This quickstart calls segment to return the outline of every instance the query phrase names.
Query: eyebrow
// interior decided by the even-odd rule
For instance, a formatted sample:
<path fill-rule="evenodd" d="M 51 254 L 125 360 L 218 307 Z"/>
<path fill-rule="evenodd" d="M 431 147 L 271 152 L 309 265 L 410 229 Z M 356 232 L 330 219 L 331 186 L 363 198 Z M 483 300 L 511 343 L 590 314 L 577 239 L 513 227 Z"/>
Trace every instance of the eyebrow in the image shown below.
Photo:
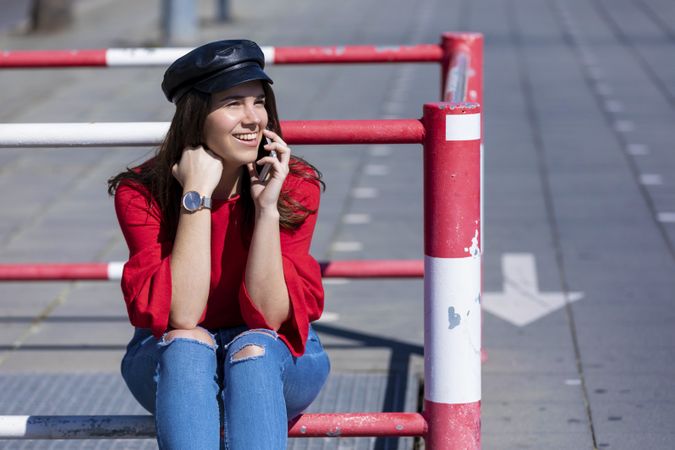
<path fill-rule="evenodd" d="M 240 95 L 233 95 L 231 96 L 227 96 L 220 99 L 221 102 L 232 100 L 240 100 L 250 96 Z M 256 96 L 256 99 L 260 99 L 265 98 L 265 94 L 263 94 Z"/>

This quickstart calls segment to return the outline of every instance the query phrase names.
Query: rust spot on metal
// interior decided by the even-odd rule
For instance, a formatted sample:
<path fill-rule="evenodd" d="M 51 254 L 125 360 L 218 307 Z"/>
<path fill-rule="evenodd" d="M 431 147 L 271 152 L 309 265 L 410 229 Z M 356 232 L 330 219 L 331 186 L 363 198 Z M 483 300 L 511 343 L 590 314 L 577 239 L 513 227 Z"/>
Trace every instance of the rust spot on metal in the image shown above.
<path fill-rule="evenodd" d="M 337 428 L 333 431 L 330 431 L 325 434 L 329 437 L 338 437 L 341 435 L 341 431 L 340 427 L 335 427 Z"/>

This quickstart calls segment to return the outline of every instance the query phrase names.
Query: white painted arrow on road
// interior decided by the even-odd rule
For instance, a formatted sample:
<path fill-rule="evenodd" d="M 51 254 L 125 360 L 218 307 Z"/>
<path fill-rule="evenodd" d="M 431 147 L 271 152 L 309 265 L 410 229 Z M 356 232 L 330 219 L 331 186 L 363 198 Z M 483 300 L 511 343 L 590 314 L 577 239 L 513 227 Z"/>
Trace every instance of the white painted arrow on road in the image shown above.
<path fill-rule="evenodd" d="M 487 292 L 482 294 L 482 306 L 484 310 L 519 327 L 527 325 L 564 306 L 566 301 L 564 292 L 539 292 L 537 273 L 534 255 L 528 253 L 502 254 L 503 292 Z M 567 301 L 572 302 L 579 300 L 584 296 L 582 292 L 572 292 L 567 295 Z"/>

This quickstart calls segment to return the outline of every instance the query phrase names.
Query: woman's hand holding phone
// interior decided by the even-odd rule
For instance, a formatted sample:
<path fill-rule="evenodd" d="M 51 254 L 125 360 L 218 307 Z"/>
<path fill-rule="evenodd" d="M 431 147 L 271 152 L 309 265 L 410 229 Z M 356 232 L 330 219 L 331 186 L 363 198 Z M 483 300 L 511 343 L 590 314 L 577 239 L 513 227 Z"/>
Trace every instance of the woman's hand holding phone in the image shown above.
<path fill-rule="evenodd" d="M 251 179 L 251 194 L 257 210 L 272 209 L 276 210 L 277 203 L 283 183 L 288 173 L 291 150 L 283 140 L 275 133 L 269 130 L 264 130 L 263 133 L 268 142 L 264 147 L 266 150 L 270 151 L 270 155 L 264 157 L 253 163 L 248 164 L 248 168 Z M 258 172 L 256 165 L 264 164 L 263 168 Z"/>

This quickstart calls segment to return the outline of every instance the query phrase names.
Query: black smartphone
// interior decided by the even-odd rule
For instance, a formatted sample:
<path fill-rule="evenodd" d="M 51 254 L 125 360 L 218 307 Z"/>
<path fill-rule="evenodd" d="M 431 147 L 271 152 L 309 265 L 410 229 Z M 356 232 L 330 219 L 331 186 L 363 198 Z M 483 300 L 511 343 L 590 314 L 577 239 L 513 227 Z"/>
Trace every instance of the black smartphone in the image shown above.
<path fill-rule="evenodd" d="M 259 180 L 263 183 L 266 179 L 272 166 L 271 163 L 268 163 L 264 165 L 259 174 Z M 275 157 L 277 156 L 276 152 L 277 151 L 273 150 L 270 152 L 270 156 Z M 267 144 L 270 144 L 271 142 L 269 138 L 265 137 Z"/>

